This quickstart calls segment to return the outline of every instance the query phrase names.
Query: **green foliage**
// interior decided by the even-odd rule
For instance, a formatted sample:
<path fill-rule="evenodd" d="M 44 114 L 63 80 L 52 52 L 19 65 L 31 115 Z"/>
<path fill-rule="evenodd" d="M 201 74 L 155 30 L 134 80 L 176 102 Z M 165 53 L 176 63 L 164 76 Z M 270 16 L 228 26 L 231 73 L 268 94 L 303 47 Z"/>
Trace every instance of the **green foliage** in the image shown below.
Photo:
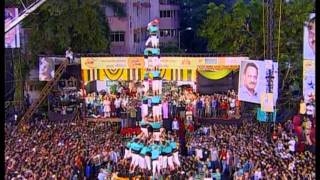
<path fill-rule="evenodd" d="M 172 43 L 167 43 L 164 47 L 160 47 L 161 51 L 161 53 L 183 53 L 183 50 L 179 49 L 179 46 L 178 48 L 177 43 L 171 42 Z"/>
<path fill-rule="evenodd" d="M 262 6 L 261 2 L 253 0 L 246 4 L 243 0 L 240 0 L 235 3 L 229 11 L 224 4 L 217 5 L 214 3 L 210 3 L 208 7 L 207 13 L 207 17 L 204 22 L 201 26 L 198 32 L 200 36 L 208 39 L 208 47 L 209 51 L 218 52 L 239 53 L 243 54 L 243 53 L 257 57 L 261 57 L 263 54 L 263 48 L 261 42 L 263 42 L 262 31 L 262 13 L 258 12 L 262 11 Z"/>
<path fill-rule="evenodd" d="M 214 3 L 209 4 L 206 18 L 202 24 L 198 33 L 202 37 L 208 39 L 208 50 L 216 52 L 224 52 L 245 54 L 254 59 L 263 59 L 264 50 L 263 45 L 263 6 L 266 14 L 266 8 L 260 0 L 253 0 L 246 3 L 242 0 L 235 3 L 229 10 L 222 4 L 218 5 Z M 280 11 L 280 2 L 282 2 L 281 6 L 281 27 L 280 32 L 281 34 L 279 48 L 279 58 L 275 60 L 279 61 L 279 68 L 280 76 L 279 80 L 280 92 L 280 100 L 284 100 L 283 103 L 288 105 L 288 101 L 293 102 L 295 98 L 292 93 L 292 89 L 300 89 L 300 94 L 302 91 L 302 69 L 303 37 L 303 25 L 314 8 L 314 0 L 293 0 L 289 2 L 279 1 L 275 1 L 274 10 L 274 47 L 275 57 L 278 57 L 278 34 Z M 291 64 L 291 69 L 286 65 L 289 63 Z M 295 88 L 291 88 L 293 83 Z M 267 29 L 265 28 L 265 34 Z"/>
<path fill-rule="evenodd" d="M 56 1 L 49 1 L 42 5 L 36 15 L 32 15 L 26 25 L 32 28 L 32 32 L 29 41 L 32 54 L 36 55 L 44 52 L 46 53 L 63 54 L 67 47 L 71 47 L 74 52 L 80 53 L 93 52 L 91 53 L 106 52 L 109 44 L 108 39 L 108 25 L 105 20 L 103 13 L 100 8 L 100 0 L 86 0 L 82 1 L 74 0 L 66 1 L 58 0 Z"/>

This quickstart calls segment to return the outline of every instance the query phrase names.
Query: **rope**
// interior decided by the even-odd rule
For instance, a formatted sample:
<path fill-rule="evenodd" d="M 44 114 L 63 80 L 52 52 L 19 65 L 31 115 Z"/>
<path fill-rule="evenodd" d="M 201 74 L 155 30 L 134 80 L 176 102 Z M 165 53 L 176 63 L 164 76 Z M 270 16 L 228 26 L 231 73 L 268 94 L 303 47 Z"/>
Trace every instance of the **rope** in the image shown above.
<path fill-rule="evenodd" d="M 281 28 L 281 17 L 282 13 L 281 10 L 282 4 L 282 0 L 280 0 L 279 15 L 279 21 L 278 36 L 278 46 L 277 59 L 277 63 L 279 61 L 280 51 L 280 44 L 281 30 L 280 32 Z"/>

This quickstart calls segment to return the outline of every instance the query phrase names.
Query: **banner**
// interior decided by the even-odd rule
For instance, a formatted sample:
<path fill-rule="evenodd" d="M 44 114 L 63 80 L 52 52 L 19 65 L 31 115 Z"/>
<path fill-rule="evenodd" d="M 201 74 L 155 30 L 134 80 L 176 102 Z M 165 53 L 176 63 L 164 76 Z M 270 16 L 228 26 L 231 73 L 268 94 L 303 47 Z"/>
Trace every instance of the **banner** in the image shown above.
<path fill-rule="evenodd" d="M 276 103 L 278 96 L 278 63 L 271 60 L 262 61 L 252 60 L 246 60 L 242 61 L 240 66 L 239 83 L 238 92 L 239 96 L 239 100 L 254 103 L 260 104 L 261 102 L 261 95 L 266 92 L 268 87 L 266 86 L 268 85 L 266 76 L 267 76 L 268 69 L 272 70 L 271 73 L 273 70 L 273 91 L 272 89 L 273 97 L 273 104 L 277 104 Z"/>
<path fill-rule="evenodd" d="M 316 51 L 315 42 L 316 37 L 315 36 L 315 13 L 311 13 L 309 16 L 309 19 L 306 23 L 305 21 L 304 30 L 304 39 L 303 54 L 303 58 L 309 60 L 315 60 L 315 55 Z"/>
<path fill-rule="evenodd" d="M 315 52 L 316 54 L 315 41 L 316 37 L 315 36 L 315 13 L 311 13 L 307 22 L 305 22 L 304 31 L 304 36 L 303 57 L 304 58 L 303 65 L 303 94 L 305 102 L 309 103 L 316 99 L 315 98 L 315 85 L 316 87 L 315 80 Z"/>
<path fill-rule="evenodd" d="M 257 117 L 256 117 L 259 122 L 270 122 L 270 118 L 269 121 L 267 121 L 268 119 L 267 113 L 266 112 L 261 110 L 261 108 L 257 108 L 256 111 L 257 109 Z M 277 113 L 276 112 L 275 110 L 272 114 L 272 118 L 271 116 L 272 122 L 275 122 Z"/>
<path fill-rule="evenodd" d="M 129 68 L 128 65 L 128 57 L 81 57 L 81 69 L 116 69 Z"/>
<path fill-rule="evenodd" d="M 305 102 L 308 103 L 315 99 L 315 90 L 316 86 L 315 81 L 315 61 L 313 60 L 304 60 L 303 63 L 303 93 Z"/>
<path fill-rule="evenodd" d="M 17 24 L 14 28 L 9 31 L 10 32 L 5 33 L 5 48 L 20 48 L 20 26 L 18 25 Z M 12 23 L 12 20 L 18 17 L 18 8 L 5 8 L 5 26 L 8 26 L 11 21 Z"/>
<path fill-rule="evenodd" d="M 55 67 L 54 63 L 53 58 L 45 57 L 40 57 L 39 60 L 39 81 L 49 81 L 53 80 L 55 71 Z"/>
<path fill-rule="evenodd" d="M 273 93 L 262 93 L 261 98 L 261 110 L 267 112 L 274 112 L 274 104 Z"/>
<path fill-rule="evenodd" d="M 204 57 L 161 57 L 160 62 L 160 68 L 164 68 L 179 69 L 197 69 L 197 66 L 203 64 L 204 64 Z"/>
<path fill-rule="evenodd" d="M 248 60 L 248 57 L 205 57 L 205 63 L 203 64 L 210 65 L 235 65 L 240 66 L 241 61 L 246 60 Z"/>
<path fill-rule="evenodd" d="M 170 57 L 160 57 L 160 69 L 192 69 L 216 71 L 221 70 L 234 70 L 239 69 L 240 63 L 243 60 L 247 60 L 247 57 L 174 57 L 168 56 Z M 139 56 L 135 57 L 81 57 L 81 69 L 115 69 L 126 68 L 133 69 L 144 68 L 144 56 Z"/>
<path fill-rule="evenodd" d="M 142 57 L 128 57 L 128 68 L 133 69 L 144 68 L 144 58 Z"/>
<path fill-rule="evenodd" d="M 198 65 L 198 68 L 196 68 L 200 71 L 217 71 L 228 70 L 230 71 L 239 69 L 239 65 L 210 65 L 204 64 L 206 65 Z"/>
<path fill-rule="evenodd" d="M 239 81 L 239 85 L 238 92 L 239 100 L 254 103 L 258 103 L 259 105 L 260 101 L 261 93 L 266 91 L 265 66 L 265 62 L 263 61 L 249 60 L 245 60 L 241 62 L 240 68 Z"/>

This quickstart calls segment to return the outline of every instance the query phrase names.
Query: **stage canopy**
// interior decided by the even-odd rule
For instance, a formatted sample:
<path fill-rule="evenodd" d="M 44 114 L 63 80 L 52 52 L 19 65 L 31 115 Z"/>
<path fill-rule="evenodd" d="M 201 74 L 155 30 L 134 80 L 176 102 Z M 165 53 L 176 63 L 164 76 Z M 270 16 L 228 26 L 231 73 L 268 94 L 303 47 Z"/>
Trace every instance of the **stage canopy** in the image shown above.
<path fill-rule="evenodd" d="M 249 57 L 175 57 L 169 56 L 167 57 L 161 57 L 161 66 L 160 64 L 161 75 L 163 79 L 173 81 L 197 81 L 197 71 L 203 76 L 212 80 L 217 80 L 228 76 L 232 72 L 238 70 L 242 60 L 247 60 Z M 143 76 L 146 71 L 144 67 L 144 56 L 136 56 L 134 57 L 81 57 L 81 61 L 82 77 L 85 82 L 97 80 L 122 80 L 126 81 L 135 80 L 142 80 Z"/>

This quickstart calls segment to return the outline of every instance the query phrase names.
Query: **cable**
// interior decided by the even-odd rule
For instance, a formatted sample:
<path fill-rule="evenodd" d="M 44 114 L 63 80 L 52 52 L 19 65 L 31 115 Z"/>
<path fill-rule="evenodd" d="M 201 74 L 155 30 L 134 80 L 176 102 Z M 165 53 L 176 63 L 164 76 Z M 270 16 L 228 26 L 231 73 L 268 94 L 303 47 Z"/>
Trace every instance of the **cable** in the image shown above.
<path fill-rule="evenodd" d="M 281 13 L 282 0 L 280 0 L 279 15 L 279 21 L 278 36 L 278 46 L 277 59 L 277 63 L 279 61 L 280 51 L 280 44 L 281 30 L 280 32 L 281 28 L 281 19 L 282 11 Z"/>

